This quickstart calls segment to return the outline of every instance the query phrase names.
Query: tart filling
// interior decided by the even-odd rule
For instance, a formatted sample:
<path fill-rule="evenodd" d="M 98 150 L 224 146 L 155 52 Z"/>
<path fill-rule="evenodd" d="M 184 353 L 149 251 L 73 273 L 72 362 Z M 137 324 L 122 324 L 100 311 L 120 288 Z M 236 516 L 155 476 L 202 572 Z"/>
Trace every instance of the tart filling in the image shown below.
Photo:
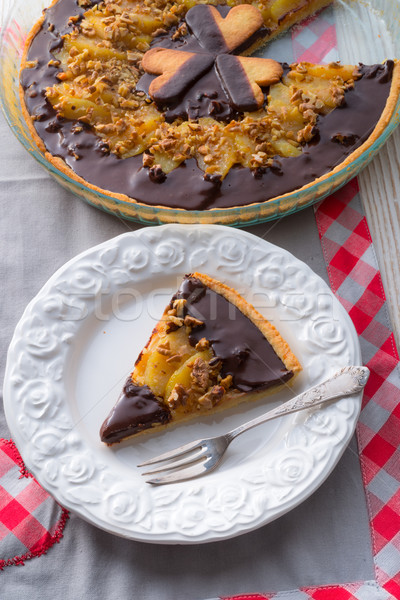
<path fill-rule="evenodd" d="M 189 420 L 200 414 L 210 414 L 256 398 L 266 390 L 280 386 L 292 379 L 301 369 L 299 362 L 276 329 L 234 290 L 203 274 L 195 273 L 185 276 L 180 288 L 166 308 L 149 341 L 137 359 L 134 370 L 125 385 L 118 401 L 101 427 L 100 435 L 103 442 L 111 444 L 144 431 L 158 429 L 163 426 Z"/>
<path fill-rule="evenodd" d="M 88 0 L 59 0 L 47 10 L 28 41 L 21 77 L 21 91 L 26 118 L 36 141 L 57 167 L 97 190 L 108 190 L 117 198 L 155 205 L 194 210 L 240 206 L 275 198 L 308 185 L 356 156 L 357 151 L 372 143 L 384 128 L 394 109 L 400 86 L 398 63 L 388 60 L 383 65 L 364 66 L 293 64 L 280 64 L 273 60 L 245 56 L 299 19 L 326 5 L 327 1 L 268 1 L 260 10 L 254 5 L 234 1 L 218 6 L 161 0 L 152 2 L 122 0 L 99 2 Z"/>

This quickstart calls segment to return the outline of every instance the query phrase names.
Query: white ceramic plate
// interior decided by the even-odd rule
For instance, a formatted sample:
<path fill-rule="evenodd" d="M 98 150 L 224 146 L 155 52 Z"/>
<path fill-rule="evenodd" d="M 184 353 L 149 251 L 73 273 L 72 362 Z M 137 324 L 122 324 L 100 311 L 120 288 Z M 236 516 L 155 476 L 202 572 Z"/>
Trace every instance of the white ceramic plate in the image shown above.
<path fill-rule="evenodd" d="M 79 255 L 57 271 L 29 305 L 17 327 L 8 354 L 4 394 L 6 416 L 13 437 L 27 465 L 41 484 L 64 506 L 107 531 L 137 540 L 164 543 L 196 543 L 224 539 L 252 530 L 275 519 L 307 498 L 326 478 L 339 459 L 353 433 L 359 412 L 361 396 L 349 397 L 327 407 L 306 411 L 261 426 L 235 440 L 220 468 L 205 477 L 171 486 L 153 487 L 144 482 L 136 465 L 145 459 L 199 437 L 221 433 L 261 413 L 285 399 L 330 376 L 341 367 L 362 362 L 357 337 L 349 317 L 323 281 L 311 269 L 284 250 L 248 233 L 221 226 L 167 225 L 124 234 Z M 132 440 L 110 448 L 99 441 L 99 427 L 113 405 L 137 355 L 185 272 L 202 271 L 235 287 L 274 323 L 292 347 L 304 369 L 291 390 L 286 390 L 246 407 L 136 440 Z"/>

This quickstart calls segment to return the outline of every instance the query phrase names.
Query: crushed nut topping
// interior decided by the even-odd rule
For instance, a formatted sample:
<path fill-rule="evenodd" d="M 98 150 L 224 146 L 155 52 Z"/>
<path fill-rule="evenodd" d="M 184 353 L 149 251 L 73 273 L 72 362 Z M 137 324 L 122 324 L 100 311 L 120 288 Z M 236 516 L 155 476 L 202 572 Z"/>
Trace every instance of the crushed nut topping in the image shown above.
<path fill-rule="evenodd" d="M 196 350 L 198 351 L 202 351 L 207 349 L 210 347 L 210 343 L 207 339 L 203 337 L 197 343 L 195 347 Z"/>
<path fill-rule="evenodd" d="M 144 167 L 152 167 L 154 164 L 154 158 L 151 154 L 147 153 L 144 153 L 143 156 L 142 162 Z"/>
<path fill-rule="evenodd" d="M 232 375 L 228 374 L 225 378 L 221 379 L 220 384 L 220 385 L 224 387 L 225 390 L 229 389 L 232 385 L 233 380 Z"/>
<path fill-rule="evenodd" d="M 199 408 L 203 408 L 210 409 L 216 405 L 221 399 L 225 393 L 225 388 L 220 385 L 214 385 L 207 393 L 202 396 L 197 400 Z"/>
<path fill-rule="evenodd" d="M 192 316 L 188 315 L 186 315 L 184 319 L 184 323 L 186 327 L 192 328 L 201 326 L 204 324 L 203 321 L 200 320 Z"/>
<path fill-rule="evenodd" d="M 50 62 L 62 70 L 57 74 L 58 83 L 46 90 L 46 96 L 60 118 L 74 119 L 90 125 L 103 142 L 108 151 L 123 159 L 142 154 L 142 161 L 152 181 L 162 182 L 169 173 L 187 159 L 194 159 L 207 176 L 223 179 L 233 165 L 238 164 L 258 172 L 262 169 L 271 168 L 273 158 L 297 156 L 302 152 L 302 145 L 310 141 L 316 133 L 314 127 L 320 114 L 324 115 L 343 103 L 345 91 L 351 88 L 360 75 L 358 70 L 335 62 L 322 66 L 305 63 L 293 64 L 278 84 L 270 86 L 267 105 L 260 110 L 244 114 L 241 120 L 226 123 L 209 118 L 200 118 L 198 122 L 177 120 L 170 124 L 143 91 L 136 91 L 137 82 L 143 74 L 141 60 L 154 38 L 167 33 L 171 27 L 176 27 L 172 36 L 178 38 L 187 35 L 187 26 L 182 20 L 191 3 L 166 0 L 142 0 L 138 2 L 123 0 L 105 0 L 93 6 L 89 0 L 79 0 L 80 5 L 88 8 L 82 20 L 72 17 L 73 31 L 65 36 L 63 47 Z M 261 6 L 267 28 L 272 24 L 269 11 Z M 238 4 L 238 0 L 231 0 L 230 6 Z"/>
<path fill-rule="evenodd" d="M 207 363 L 201 358 L 196 358 L 193 364 L 191 374 L 191 378 L 193 382 L 193 388 L 200 390 L 206 390 L 209 384 L 209 367 Z"/>
<path fill-rule="evenodd" d="M 176 330 L 182 326 L 183 326 L 184 321 L 182 318 L 175 316 L 172 314 L 168 314 L 168 318 L 166 326 L 166 332 L 167 334 L 171 332 Z M 169 313 L 172 311 L 168 311 Z"/>
<path fill-rule="evenodd" d="M 176 299 L 173 304 L 173 306 L 175 310 L 178 317 L 183 318 L 184 310 L 184 308 L 187 302 L 186 299 L 182 298 L 180 299 Z"/>
<path fill-rule="evenodd" d="M 188 397 L 188 393 L 186 389 L 180 384 L 176 384 L 166 402 L 171 409 L 175 409 L 180 406 L 184 406 L 186 404 Z"/>
<path fill-rule="evenodd" d="M 161 345 L 157 346 L 156 351 L 160 354 L 167 356 L 171 355 L 170 354 L 169 344 L 168 346 L 160 344 Z"/>

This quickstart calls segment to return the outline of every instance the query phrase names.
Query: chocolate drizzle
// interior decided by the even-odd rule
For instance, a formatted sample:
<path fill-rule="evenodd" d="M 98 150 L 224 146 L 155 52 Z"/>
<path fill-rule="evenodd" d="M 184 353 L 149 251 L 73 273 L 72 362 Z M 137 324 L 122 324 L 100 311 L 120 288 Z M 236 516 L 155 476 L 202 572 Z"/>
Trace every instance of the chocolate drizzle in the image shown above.
<path fill-rule="evenodd" d="M 101 426 L 100 435 L 102 441 L 109 444 L 115 443 L 129 436 L 149 428 L 156 424 L 167 424 L 171 419 L 171 414 L 167 406 L 161 403 L 156 397 L 148 386 L 138 386 L 133 383 L 131 377 L 129 377 L 117 402 L 110 414 Z"/>
<path fill-rule="evenodd" d="M 251 112 L 257 110 L 258 105 L 247 76 L 241 65 L 238 61 L 237 57 L 228 54 L 224 54 L 217 57 L 216 64 L 216 68 L 218 73 L 225 85 L 224 86 L 230 98 L 232 106 L 238 110 L 242 110 Z"/>
<path fill-rule="evenodd" d="M 217 25 L 210 15 L 208 5 L 201 5 L 196 7 L 196 10 L 189 10 L 186 16 L 185 20 L 191 32 L 195 35 L 201 46 L 209 52 L 216 56 L 221 53 L 229 52 L 229 49 Z M 224 18 L 228 14 L 229 10 L 225 7 L 216 7 Z"/>
<path fill-rule="evenodd" d="M 293 372 L 288 370 L 258 327 L 233 304 L 205 285 L 198 279 L 188 275 L 184 280 L 179 290 L 172 300 L 171 305 L 176 298 L 186 298 L 184 313 L 202 321 L 203 325 L 192 329 L 188 339 L 194 347 L 204 336 L 210 343 L 216 359 L 221 361 L 221 376 L 232 375 L 234 388 L 247 392 L 264 389 L 287 381 L 293 376 Z"/>
<path fill-rule="evenodd" d="M 354 88 L 346 91 L 344 104 L 327 115 L 318 117 L 317 134 L 310 143 L 305 145 L 301 156 L 290 158 L 275 157 L 273 168 L 255 172 L 240 166 L 232 168 L 222 182 L 217 178 L 206 178 L 194 159 L 187 160 L 162 179 L 152 177 L 148 169 L 142 167 L 142 155 L 122 160 L 110 153 L 102 140 L 93 134 L 90 128 L 78 122 L 59 118 L 44 95 L 46 88 L 55 85 L 60 68 L 47 63 L 55 57 L 51 54 L 62 46 L 62 36 L 71 31 L 73 26 L 69 19 L 73 14 L 81 18 L 86 9 L 79 7 L 76 0 L 61 0 L 47 10 L 42 27 L 34 38 L 28 51 L 27 60 L 38 62 L 35 67 L 24 70 L 21 74 L 21 84 L 24 90 L 27 109 L 33 118 L 36 131 L 51 154 L 62 159 L 80 177 L 99 188 L 131 197 L 145 204 L 196 210 L 242 206 L 265 201 L 300 188 L 333 169 L 369 137 L 381 115 L 390 91 L 394 62 L 389 60 L 382 65 L 361 66 L 361 78 L 355 82 Z M 205 113 L 209 116 L 227 120 L 238 117 L 218 79 L 210 71 L 195 83 L 185 98 L 185 106 L 177 105 L 168 107 L 165 116 L 169 121 L 186 114 L 193 120 Z M 167 36 L 155 39 L 157 45 L 194 51 L 198 41 L 189 35 L 174 41 Z M 152 77 L 145 75 L 137 88 L 145 89 Z M 222 14 L 228 7 L 218 7 Z"/>
<path fill-rule="evenodd" d="M 173 105 L 179 103 L 181 98 L 185 96 L 188 89 L 192 88 L 198 79 L 209 70 L 213 63 L 213 58 L 206 54 L 200 53 L 192 55 L 173 77 L 171 77 L 167 83 L 162 86 L 162 88 L 153 94 L 153 99 L 162 106 Z"/>

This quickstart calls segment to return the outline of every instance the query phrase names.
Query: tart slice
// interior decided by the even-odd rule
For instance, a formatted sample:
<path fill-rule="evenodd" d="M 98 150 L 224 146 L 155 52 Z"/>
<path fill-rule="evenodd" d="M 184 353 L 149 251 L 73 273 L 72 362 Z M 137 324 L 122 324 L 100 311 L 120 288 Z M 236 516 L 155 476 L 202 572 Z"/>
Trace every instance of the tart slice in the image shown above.
<path fill-rule="evenodd" d="M 195 273 L 185 276 L 181 286 L 166 308 L 149 341 L 140 354 L 117 402 L 101 427 L 100 434 L 101 440 L 110 445 L 145 431 L 154 431 L 171 424 L 175 424 L 195 418 L 199 415 L 213 413 L 235 406 L 244 401 L 254 400 L 271 387 L 275 389 L 292 379 L 301 369 L 299 362 L 277 330 L 233 289 L 204 274 Z"/>

